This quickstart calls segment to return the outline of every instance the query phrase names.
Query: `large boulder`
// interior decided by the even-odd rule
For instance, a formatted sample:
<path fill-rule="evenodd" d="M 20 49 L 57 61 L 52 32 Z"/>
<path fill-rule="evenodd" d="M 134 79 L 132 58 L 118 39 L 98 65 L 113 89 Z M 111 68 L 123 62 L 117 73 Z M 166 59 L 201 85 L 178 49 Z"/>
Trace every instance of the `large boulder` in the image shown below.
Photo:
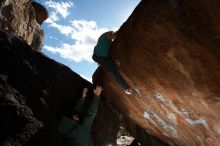
<path fill-rule="evenodd" d="M 42 54 L 38 52 L 31 50 L 30 46 L 26 44 L 23 40 L 5 31 L 1 30 L 0 33 L 0 60 L 1 88 L 1 111 L 5 109 L 0 116 L 5 121 L 0 125 L 4 130 L 1 129 L 1 142 L 12 142 L 16 141 L 16 145 L 22 145 L 31 140 L 30 145 L 56 145 L 57 127 L 59 113 L 65 114 L 74 104 L 74 102 L 80 95 L 81 89 L 85 86 L 92 87 L 92 85 L 73 72 L 67 67 L 62 64 L 58 63 Z M 33 123 L 32 121 L 36 122 L 28 127 L 31 132 L 25 132 L 28 123 Z M 25 141 L 20 138 L 23 133 L 27 137 Z M 62 103 L 65 105 L 66 109 L 62 108 Z M 32 129 L 35 129 L 34 134 Z M 38 142 L 32 142 L 36 140 Z"/>
<path fill-rule="evenodd" d="M 11 34 L 4 30 L 0 30 L 0 97 L 0 145 L 5 146 L 14 145 L 19 146 L 23 145 L 34 146 L 49 146 L 51 145 L 56 146 L 60 145 L 57 130 L 58 123 L 61 116 L 70 114 L 76 102 L 81 96 L 83 87 L 88 87 L 89 89 L 87 107 L 89 107 L 89 103 L 92 99 L 93 95 L 93 85 L 89 82 L 80 77 L 80 76 L 64 65 L 57 62 L 45 56 L 44 54 L 31 50 L 30 46 L 25 43 L 22 39 Z M 102 98 L 99 111 L 95 120 L 93 131 L 95 145 L 100 146 L 104 143 L 108 142 L 112 143 L 116 143 L 116 137 L 119 125 L 119 120 L 118 118 L 104 98 Z"/>
<path fill-rule="evenodd" d="M 111 103 L 118 108 L 123 115 L 133 121 L 146 132 L 162 140 L 171 145 L 186 146 L 188 145 L 193 146 L 220 146 L 220 61 L 220 21 L 219 17 L 220 13 L 220 1 L 216 0 L 151 0 L 142 0 L 132 14 L 119 30 L 118 35 L 111 49 L 111 56 L 114 62 L 120 62 L 119 71 L 129 85 L 138 89 L 140 94 L 133 96 L 126 96 L 122 89 L 108 72 L 98 69 L 94 75 L 93 80 L 98 83 L 102 84 L 106 90 L 104 92 L 104 96 L 108 98 Z"/>

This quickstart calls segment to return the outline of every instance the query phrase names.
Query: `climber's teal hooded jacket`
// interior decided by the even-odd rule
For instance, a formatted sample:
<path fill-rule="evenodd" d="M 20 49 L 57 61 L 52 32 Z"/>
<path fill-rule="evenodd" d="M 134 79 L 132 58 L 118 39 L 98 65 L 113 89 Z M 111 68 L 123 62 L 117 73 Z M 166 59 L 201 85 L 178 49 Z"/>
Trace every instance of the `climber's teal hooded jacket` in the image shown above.
<path fill-rule="evenodd" d="M 96 46 L 95 46 L 93 54 L 99 56 L 105 57 L 109 57 L 109 50 L 112 44 L 111 40 L 108 39 L 106 35 L 106 33 L 105 33 L 103 34 L 99 37 L 99 38 Z"/>

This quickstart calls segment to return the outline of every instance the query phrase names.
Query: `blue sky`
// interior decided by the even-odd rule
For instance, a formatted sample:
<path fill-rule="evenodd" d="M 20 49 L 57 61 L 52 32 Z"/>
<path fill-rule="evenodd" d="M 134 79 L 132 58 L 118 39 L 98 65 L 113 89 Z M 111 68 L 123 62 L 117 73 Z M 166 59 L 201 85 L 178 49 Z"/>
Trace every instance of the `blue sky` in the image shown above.
<path fill-rule="evenodd" d="M 97 64 L 93 62 L 91 57 L 92 55 L 93 49 L 96 44 L 98 37 L 104 32 L 111 30 L 117 30 L 126 20 L 141 0 L 71 0 L 35 0 L 40 3 L 46 7 L 49 13 L 49 18 L 44 22 L 43 27 L 45 34 L 42 52 L 51 58 L 55 60 L 64 64 L 83 77 L 91 82 L 92 75 L 97 68 Z"/>

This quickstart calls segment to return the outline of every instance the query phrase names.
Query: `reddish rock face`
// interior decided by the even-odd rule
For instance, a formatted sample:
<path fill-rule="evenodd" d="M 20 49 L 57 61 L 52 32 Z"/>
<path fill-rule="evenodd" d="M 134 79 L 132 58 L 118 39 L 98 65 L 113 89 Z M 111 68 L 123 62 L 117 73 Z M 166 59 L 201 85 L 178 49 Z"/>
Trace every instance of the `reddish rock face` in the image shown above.
<path fill-rule="evenodd" d="M 220 1 L 216 0 L 195 0 L 185 1 L 181 0 L 177 1 L 171 0 L 162 1 L 148 0 L 140 3 L 133 13 L 120 29 L 116 40 L 111 49 L 111 55 L 114 60 L 119 59 L 121 66 L 118 68 L 121 74 L 130 86 L 137 88 L 141 92 L 136 96 L 126 96 L 123 91 L 109 73 L 99 70 L 94 74 L 94 82 L 102 82 L 104 89 L 104 95 L 128 117 L 149 133 L 172 145 L 191 146 L 201 145 L 210 146 L 216 146 L 220 145 L 220 52 Z"/>
<path fill-rule="evenodd" d="M 0 28 L 6 29 L 21 37 L 30 45 L 31 45 L 33 50 L 40 51 L 42 46 L 42 39 L 44 34 L 42 29 L 40 25 L 43 23 L 43 22 L 48 16 L 46 9 L 41 5 L 35 2 L 32 3 L 30 0 L 21 0 L 17 1 L 11 0 L 1 0 L 0 3 Z"/>

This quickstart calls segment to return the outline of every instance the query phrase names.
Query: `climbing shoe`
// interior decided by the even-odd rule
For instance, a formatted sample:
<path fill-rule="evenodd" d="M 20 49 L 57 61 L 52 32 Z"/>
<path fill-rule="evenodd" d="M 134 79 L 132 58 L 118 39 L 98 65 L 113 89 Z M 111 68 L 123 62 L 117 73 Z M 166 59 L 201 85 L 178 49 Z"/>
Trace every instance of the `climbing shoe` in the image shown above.
<path fill-rule="evenodd" d="M 135 89 L 131 88 L 129 88 L 125 90 L 125 94 L 129 95 L 133 94 L 137 94 L 138 93 Z"/>

